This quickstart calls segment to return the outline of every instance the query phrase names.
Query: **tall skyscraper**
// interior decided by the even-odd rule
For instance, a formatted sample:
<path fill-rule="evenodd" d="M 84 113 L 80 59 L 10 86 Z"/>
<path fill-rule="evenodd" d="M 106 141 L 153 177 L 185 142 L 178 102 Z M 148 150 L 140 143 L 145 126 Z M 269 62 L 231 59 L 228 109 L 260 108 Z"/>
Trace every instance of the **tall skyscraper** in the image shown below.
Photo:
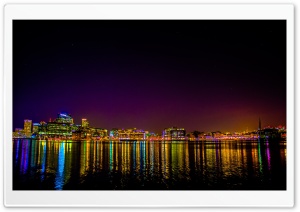
<path fill-rule="evenodd" d="M 259 130 L 263 129 L 261 127 L 261 119 L 259 117 L 259 123 L 258 130 Z"/>
<path fill-rule="evenodd" d="M 25 135 L 30 137 L 32 132 L 32 120 L 29 120 L 25 119 L 24 122 L 24 133 Z"/>
<path fill-rule="evenodd" d="M 88 128 L 89 126 L 89 121 L 88 123 L 87 119 L 82 119 L 82 127 L 84 128 Z"/>

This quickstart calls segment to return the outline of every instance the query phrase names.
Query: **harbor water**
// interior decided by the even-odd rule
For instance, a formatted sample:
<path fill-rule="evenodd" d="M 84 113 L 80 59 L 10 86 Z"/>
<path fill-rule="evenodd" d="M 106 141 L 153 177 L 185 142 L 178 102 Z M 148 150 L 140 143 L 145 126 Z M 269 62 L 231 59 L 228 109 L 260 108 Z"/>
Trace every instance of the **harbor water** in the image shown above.
<path fill-rule="evenodd" d="M 54 141 L 27 139 L 13 139 L 13 190 L 286 190 L 286 142 L 272 141 L 161 141 L 76 141 L 66 140 Z"/>

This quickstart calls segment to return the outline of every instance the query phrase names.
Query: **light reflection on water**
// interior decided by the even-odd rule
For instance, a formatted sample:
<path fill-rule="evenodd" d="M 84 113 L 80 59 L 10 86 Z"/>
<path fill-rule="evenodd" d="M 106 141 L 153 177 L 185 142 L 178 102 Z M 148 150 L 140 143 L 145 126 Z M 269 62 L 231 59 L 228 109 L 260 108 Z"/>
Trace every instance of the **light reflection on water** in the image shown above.
<path fill-rule="evenodd" d="M 88 190 L 94 189 L 101 190 L 122 189 L 126 190 L 135 189 L 156 189 L 160 190 L 171 189 L 189 190 L 194 189 L 200 190 L 257 189 L 267 190 L 271 189 L 282 190 L 286 189 L 286 144 L 277 142 L 247 142 L 243 141 L 201 142 L 171 141 L 158 142 L 136 141 L 111 141 L 107 142 L 99 141 L 83 141 L 79 142 L 69 141 L 46 141 L 23 139 L 13 140 L 13 159 L 14 171 L 13 190 L 25 189 L 29 190 L 46 189 L 67 190 L 65 189 Z"/>
<path fill-rule="evenodd" d="M 65 147 L 66 143 L 60 143 L 59 146 L 58 158 L 58 162 L 56 174 L 55 183 L 55 189 L 60 190 L 62 190 L 64 183 L 64 178 L 65 156 Z"/>

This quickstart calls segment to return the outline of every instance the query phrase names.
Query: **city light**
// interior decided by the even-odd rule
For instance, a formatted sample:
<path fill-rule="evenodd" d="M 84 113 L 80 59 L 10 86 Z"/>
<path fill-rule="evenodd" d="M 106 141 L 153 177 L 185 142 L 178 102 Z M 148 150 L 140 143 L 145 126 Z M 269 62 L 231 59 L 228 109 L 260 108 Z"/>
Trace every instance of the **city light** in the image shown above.
<path fill-rule="evenodd" d="M 222 131 L 206 132 L 194 131 L 187 134 L 184 128 L 173 127 L 164 129 L 161 134 L 151 132 L 148 130 L 134 128 L 124 129 L 119 129 L 115 128 L 111 130 L 101 128 L 91 127 L 88 120 L 86 118 L 82 118 L 81 126 L 74 124 L 73 118 L 69 115 L 60 113 L 56 119 L 47 123 L 46 122 L 34 123 L 32 125 L 32 120 L 24 119 L 24 129 L 16 128 L 13 134 L 13 138 L 26 138 L 64 140 L 68 139 L 77 140 L 120 140 L 118 141 L 127 140 L 145 140 L 150 141 L 154 140 L 167 141 L 216 141 L 239 140 L 252 141 L 259 140 L 268 140 L 273 139 L 282 140 L 286 140 L 286 130 L 285 126 L 280 125 L 276 127 L 272 127 L 270 126 L 262 128 L 261 125 L 261 118 L 258 119 L 258 130 L 249 131 L 248 129 L 242 132 L 220 132 Z"/>

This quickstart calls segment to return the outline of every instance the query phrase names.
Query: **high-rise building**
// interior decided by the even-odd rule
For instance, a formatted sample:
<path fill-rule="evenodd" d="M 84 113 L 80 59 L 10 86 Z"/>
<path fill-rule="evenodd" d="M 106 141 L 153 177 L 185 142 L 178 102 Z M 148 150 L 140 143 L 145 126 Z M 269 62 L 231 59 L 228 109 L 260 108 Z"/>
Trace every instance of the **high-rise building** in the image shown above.
<path fill-rule="evenodd" d="M 47 136 L 54 137 L 60 136 L 64 136 L 68 137 L 72 136 L 72 127 L 74 126 L 73 122 L 73 118 L 69 115 L 71 114 L 60 113 L 54 121 L 50 122 L 48 122 L 46 126 L 46 130 L 45 134 L 47 134 Z"/>
<path fill-rule="evenodd" d="M 32 120 L 29 120 L 25 119 L 24 122 L 24 134 L 29 137 L 31 136 L 32 130 Z"/>
<path fill-rule="evenodd" d="M 88 128 L 89 126 L 89 121 L 88 123 L 87 119 L 82 119 L 82 128 Z"/>

